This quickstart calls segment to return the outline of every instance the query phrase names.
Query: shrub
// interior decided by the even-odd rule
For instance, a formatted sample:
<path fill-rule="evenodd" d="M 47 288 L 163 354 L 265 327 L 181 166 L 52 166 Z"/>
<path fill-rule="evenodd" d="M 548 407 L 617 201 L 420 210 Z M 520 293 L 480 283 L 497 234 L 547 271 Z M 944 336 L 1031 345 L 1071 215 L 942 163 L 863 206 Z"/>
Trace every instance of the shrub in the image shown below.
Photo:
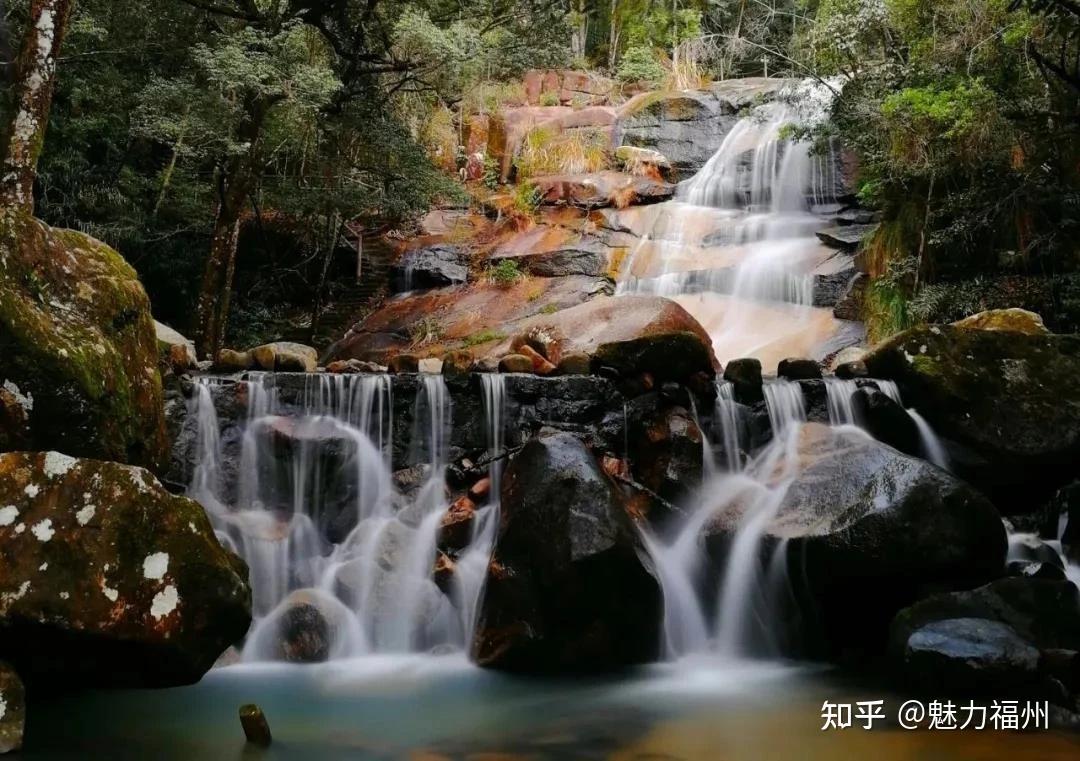
<path fill-rule="evenodd" d="M 507 334 L 492 330 L 485 330 L 473 334 L 465 338 L 462 344 L 464 348 L 469 348 L 488 343 L 505 340 Z"/>
<path fill-rule="evenodd" d="M 667 73 L 650 46 L 639 46 L 628 47 L 620 61 L 616 77 L 623 82 L 644 82 L 656 86 L 663 82 Z"/>
<path fill-rule="evenodd" d="M 542 106 L 548 107 L 559 106 L 561 102 L 558 93 L 554 92 L 545 92 L 540 95 L 539 104 Z"/>
<path fill-rule="evenodd" d="M 487 275 L 490 280 L 500 287 L 508 287 L 513 285 L 519 281 L 523 275 L 516 261 L 509 259 L 502 259 L 495 265 L 488 268 Z"/>
<path fill-rule="evenodd" d="M 527 182 L 523 182 L 517 186 L 512 197 L 512 204 L 515 211 L 521 215 L 531 217 L 536 213 L 542 201 L 542 195 L 539 189 L 533 183 Z"/>

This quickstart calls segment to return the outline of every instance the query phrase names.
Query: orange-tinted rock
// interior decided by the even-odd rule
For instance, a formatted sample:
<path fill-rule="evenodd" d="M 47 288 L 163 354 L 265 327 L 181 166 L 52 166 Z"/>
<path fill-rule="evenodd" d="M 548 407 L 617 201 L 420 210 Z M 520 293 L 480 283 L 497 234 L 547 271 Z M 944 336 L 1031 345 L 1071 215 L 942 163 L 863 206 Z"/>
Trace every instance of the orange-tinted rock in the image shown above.
<path fill-rule="evenodd" d="M 534 69 L 526 72 L 524 78 L 524 85 L 527 103 L 531 105 L 538 105 L 543 84 L 543 72 Z"/>
<path fill-rule="evenodd" d="M 610 268 L 610 252 L 596 236 L 584 233 L 580 228 L 543 224 L 512 236 L 497 246 L 490 255 L 489 259 L 493 264 L 505 259 L 512 259 L 521 270 L 540 277 L 564 277 L 575 275 L 599 277 L 605 275 Z"/>
<path fill-rule="evenodd" d="M 438 545 L 440 549 L 454 551 L 460 550 L 467 546 L 471 539 L 475 519 L 476 505 L 469 496 L 463 496 L 454 502 L 449 508 L 440 525 L 438 537 Z"/>
<path fill-rule="evenodd" d="M 588 354 L 581 352 L 573 352 L 565 354 L 557 366 L 557 370 L 560 375 L 587 375 L 591 374 L 591 359 Z"/>
<path fill-rule="evenodd" d="M 525 357 L 531 361 L 531 371 L 535 374 L 545 376 L 552 374 L 555 370 L 555 365 L 550 362 L 546 359 L 530 345 L 524 344 L 517 349 L 518 354 Z"/>
<path fill-rule="evenodd" d="M 533 373 L 533 361 L 531 358 L 519 353 L 513 353 L 502 357 L 499 363 L 499 371 L 506 373 Z"/>
<path fill-rule="evenodd" d="M 635 204 L 660 202 L 670 199 L 675 193 L 675 185 L 647 177 L 631 175 L 612 171 L 603 171 L 598 173 L 575 175 L 557 175 L 534 178 L 532 181 L 542 195 L 544 203 L 552 204 L 563 203 L 587 209 L 608 206 L 623 208 Z"/>
<path fill-rule="evenodd" d="M 410 374 L 419 372 L 419 367 L 420 357 L 412 354 L 399 354 L 390 357 L 387 364 L 390 371 L 395 374 Z"/>
<path fill-rule="evenodd" d="M 439 551 L 437 555 L 433 569 L 433 579 L 435 583 L 444 594 L 451 594 L 453 587 L 453 578 L 456 571 L 456 564 L 445 552 Z"/>
<path fill-rule="evenodd" d="M 526 332 L 515 337 L 511 345 L 511 350 L 516 351 L 525 346 L 531 347 L 546 360 L 556 366 L 562 361 L 562 348 L 567 339 L 553 326 L 538 325 L 531 328 Z"/>
<path fill-rule="evenodd" d="M 474 114 L 467 117 L 465 128 L 465 138 L 464 147 L 468 154 L 480 153 L 485 154 L 488 148 L 490 125 L 490 117 L 486 114 Z"/>
<path fill-rule="evenodd" d="M 491 481 L 489 477 L 484 477 L 471 486 L 468 493 L 472 499 L 478 503 L 487 499 L 491 489 Z"/>

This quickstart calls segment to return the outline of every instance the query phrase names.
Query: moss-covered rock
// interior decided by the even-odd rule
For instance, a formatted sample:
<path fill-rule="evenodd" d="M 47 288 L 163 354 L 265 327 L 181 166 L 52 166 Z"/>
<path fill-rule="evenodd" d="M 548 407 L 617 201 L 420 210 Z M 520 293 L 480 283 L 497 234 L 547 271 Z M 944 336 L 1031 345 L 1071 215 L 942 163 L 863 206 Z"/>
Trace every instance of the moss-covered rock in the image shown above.
<path fill-rule="evenodd" d="M 157 344 L 147 296 L 133 269 L 110 247 L 76 231 L 53 229 L 27 215 L 9 209 L 0 214 L 0 385 L 17 397 L 28 416 L 23 446 L 34 449 L 57 449 L 67 453 L 159 468 L 167 455 L 162 386 L 157 364 Z"/>
<path fill-rule="evenodd" d="M 1007 513 L 1033 511 L 1044 497 L 1080 474 L 1080 335 L 1033 335 L 997 330 L 969 330 L 946 325 L 910 329 L 875 348 L 864 360 L 872 377 L 897 380 L 907 405 L 916 407 L 938 434 L 959 445 L 952 459 L 960 473 L 994 499 Z"/>
<path fill-rule="evenodd" d="M 202 508 L 192 500 L 168 494 L 154 476 L 142 468 L 74 458 L 53 452 L 0 454 L 0 657 L 13 663 L 28 685 L 61 681 L 66 686 L 162 686 L 197 682 L 226 648 L 240 639 L 250 624 L 251 594 L 243 561 L 221 547 Z"/>

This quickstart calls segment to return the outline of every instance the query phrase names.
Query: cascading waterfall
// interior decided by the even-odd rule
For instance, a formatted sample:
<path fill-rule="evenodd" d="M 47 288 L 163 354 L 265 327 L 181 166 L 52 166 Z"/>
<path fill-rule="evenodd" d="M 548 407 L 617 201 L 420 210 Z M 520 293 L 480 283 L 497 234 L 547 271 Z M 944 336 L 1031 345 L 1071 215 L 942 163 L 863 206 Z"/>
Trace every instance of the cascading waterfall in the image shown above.
<path fill-rule="evenodd" d="M 629 257 L 619 279 L 617 294 L 658 294 L 678 300 L 710 332 L 720 361 L 752 355 L 768 364 L 788 356 L 821 356 L 840 346 L 837 335 L 848 331 L 826 310 L 813 308 L 814 276 L 838 271 L 837 259 L 814 236 L 829 223 L 818 213 L 836 209 L 838 159 L 831 145 L 819 153 L 809 143 L 784 139 L 785 128 L 792 125 L 813 126 L 826 117 L 833 98 L 830 89 L 818 83 L 809 81 L 787 89 L 777 101 L 760 106 L 733 127 L 708 163 L 679 189 L 676 200 L 660 206 L 652 224 Z"/>
<path fill-rule="evenodd" d="M 802 387 L 796 382 L 784 379 L 773 379 L 765 382 L 763 386 L 763 391 L 766 399 L 768 412 L 773 432 L 778 437 L 794 425 L 807 422 L 806 407 Z"/>
<path fill-rule="evenodd" d="M 721 380 L 716 383 L 717 393 L 714 412 L 714 426 L 720 430 L 718 432 L 724 451 L 728 472 L 738 472 L 742 467 L 741 448 L 742 444 L 741 423 L 738 405 L 734 395 L 734 385 L 728 381 Z"/>
<path fill-rule="evenodd" d="M 191 416 L 195 426 L 194 467 L 187 493 L 204 504 L 220 538 L 249 563 L 255 622 L 242 652 L 243 660 L 322 660 L 376 653 L 463 649 L 469 645 L 497 523 L 497 497 L 477 512 L 471 544 L 457 558 L 454 588 L 445 595 L 432 580 L 439 529 L 448 508 L 445 477 L 452 417 L 450 398 L 442 375 L 421 375 L 413 412 L 412 461 L 422 472 L 419 485 L 401 494 L 394 485 L 391 462 L 394 446 L 393 392 L 391 379 L 384 375 L 307 375 L 298 403 L 291 408 L 283 404 L 274 374 L 251 374 L 242 386 L 247 416 L 242 426 L 237 471 L 231 479 L 222 472 L 223 450 L 213 389 L 224 382 L 200 378 L 193 394 Z M 485 410 L 488 414 L 492 454 L 502 450 L 503 402 L 502 380 L 485 381 Z M 296 654 L 288 633 L 317 620 L 313 630 L 326 640 L 311 653 Z M 490 478 L 497 484 L 499 470 L 493 464 Z"/>
<path fill-rule="evenodd" d="M 768 625 L 778 599 L 777 588 L 787 583 L 785 543 L 778 541 L 766 558 L 764 543 L 767 528 L 778 510 L 793 477 L 796 459 L 792 456 L 799 437 L 800 423 L 806 420 L 805 402 L 799 384 L 781 380 L 766 383 L 766 399 L 775 433 L 774 441 L 743 467 L 737 460 L 734 468 L 713 475 L 701 489 L 684 522 L 665 538 L 644 529 L 645 541 L 656 566 L 664 593 L 663 637 L 666 657 L 673 659 L 708 651 L 727 657 L 777 653 L 769 644 L 771 633 Z M 724 573 L 714 598 L 706 573 L 708 563 L 702 535 L 713 524 L 722 525 L 731 536 Z M 719 403 L 733 400 L 721 383 Z"/>
<path fill-rule="evenodd" d="M 830 376 L 824 379 L 827 396 L 827 403 L 830 425 L 834 426 L 851 425 L 855 424 L 852 398 L 859 388 L 854 380 L 846 380 Z"/>
<path fill-rule="evenodd" d="M 471 642 L 476 628 L 479 605 L 482 598 L 489 560 L 495 543 L 499 522 L 502 471 L 504 467 L 506 410 L 505 376 L 498 374 L 483 374 L 481 378 L 488 447 L 490 460 L 488 471 L 488 504 L 478 509 L 474 521 L 470 545 L 457 560 L 454 593 L 467 643 Z"/>

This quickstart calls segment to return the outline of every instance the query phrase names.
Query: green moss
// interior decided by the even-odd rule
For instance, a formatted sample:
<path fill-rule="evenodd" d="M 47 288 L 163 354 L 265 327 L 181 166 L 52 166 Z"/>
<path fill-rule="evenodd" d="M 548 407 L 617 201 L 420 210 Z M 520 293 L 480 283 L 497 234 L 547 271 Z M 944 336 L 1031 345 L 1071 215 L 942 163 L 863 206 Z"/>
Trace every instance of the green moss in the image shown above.
<path fill-rule="evenodd" d="M 26 215 L 10 211 L 0 217 L 0 351 L 4 357 L 3 376 L 35 399 L 30 421 L 31 440 L 37 449 L 58 449 L 72 454 L 161 467 L 167 451 L 161 381 L 156 369 L 157 349 L 148 299 L 132 268 L 110 247 L 78 232 L 52 229 Z"/>
<path fill-rule="evenodd" d="M 466 337 L 462 343 L 462 347 L 469 348 L 488 343 L 505 340 L 507 336 L 500 332 L 492 330 L 485 330 Z"/>

